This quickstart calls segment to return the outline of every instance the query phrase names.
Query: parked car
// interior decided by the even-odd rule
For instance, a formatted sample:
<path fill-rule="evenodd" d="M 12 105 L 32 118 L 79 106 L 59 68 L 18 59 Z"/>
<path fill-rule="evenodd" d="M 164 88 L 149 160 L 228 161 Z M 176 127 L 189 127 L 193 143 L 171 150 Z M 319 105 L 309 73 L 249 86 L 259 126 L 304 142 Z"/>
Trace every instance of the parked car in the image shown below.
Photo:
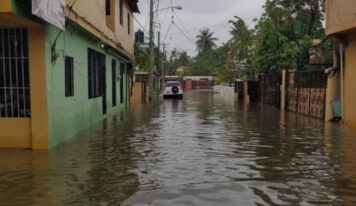
<path fill-rule="evenodd" d="M 163 92 L 164 98 L 172 97 L 183 98 L 183 89 L 181 83 L 178 81 L 169 81 L 165 83 L 163 87 Z"/>

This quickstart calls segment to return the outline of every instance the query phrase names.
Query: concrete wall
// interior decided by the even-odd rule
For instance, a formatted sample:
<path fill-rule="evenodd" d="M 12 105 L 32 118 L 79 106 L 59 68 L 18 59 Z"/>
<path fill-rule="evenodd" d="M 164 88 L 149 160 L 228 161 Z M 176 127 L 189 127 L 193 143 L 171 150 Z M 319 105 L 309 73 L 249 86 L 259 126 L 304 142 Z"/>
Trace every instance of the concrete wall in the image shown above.
<path fill-rule="evenodd" d="M 235 98 L 234 87 L 227 86 L 221 85 L 217 85 L 213 87 L 214 93 L 218 94 L 224 97 L 225 98 L 229 98 L 233 99 Z"/>
<path fill-rule="evenodd" d="M 348 124 L 356 125 L 356 111 L 355 107 L 356 103 L 356 85 L 355 81 L 356 77 L 356 32 L 353 32 L 348 34 L 347 40 L 347 44 L 345 52 L 345 58 L 344 81 L 344 119 L 345 123 L 350 123 Z"/>
<path fill-rule="evenodd" d="M 105 0 L 86 0 L 82 1 L 70 0 L 66 0 L 67 6 L 73 5 L 74 1 L 73 11 L 71 16 L 70 14 L 71 19 L 90 31 L 94 34 L 101 38 L 103 35 L 107 37 L 107 40 L 112 46 L 120 48 L 121 46 L 133 59 L 134 49 L 134 44 L 133 46 L 134 38 L 133 14 L 131 11 L 125 0 L 120 0 L 112 1 L 115 5 L 114 10 L 115 16 L 109 20 L 110 23 L 115 25 L 114 33 L 110 28 L 107 17 L 105 13 Z M 124 8 L 123 11 L 123 25 L 120 24 L 120 1 L 123 1 Z M 131 26 L 130 35 L 128 31 L 128 23 L 129 21 Z M 130 14 L 130 19 L 128 21 L 127 14 Z"/>
<path fill-rule="evenodd" d="M 142 82 L 135 82 L 134 85 L 133 94 L 130 98 L 130 105 L 131 107 L 135 107 L 136 105 L 142 103 L 146 99 L 148 98 L 144 96 L 145 94 L 145 90 L 146 84 Z M 147 93 L 146 94 L 147 96 Z"/>
<path fill-rule="evenodd" d="M 62 53 L 53 65 L 51 61 L 51 46 L 59 31 L 56 27 L 46 24 L 46 64 L 47 92 L 49 131 L 49 147 L 52 147 L 61 142 L 69 138 L 105 117 L 102 110 L 102 97 L 89 99 L 88 92 L 88 47 L 106 55 L 106 88 L 107 110 L 108 114 L 120 111 L 125 110 L 127 97 L 126 96 L 127 79 L 126 78 L 127 72 L 125 72 L 125 77 L 121 80 L 117 80 L 116 87 L 117 106 L 113 108 L 112 101 L 112 72 L 111 63 L 113 59 L 116 60 L 117 77 L 121 70 L 126 70 L 126 68 L 120 68 L 120 60 L 109 54 L 98 46 L 97 39 L 88 37 L 88 35 L 74 28 L 65 31 L 58 39 L 56 45 L 56 49 Z M 70 56 L 74 58 L 74 97 L 65 97 L 65 75 L 64 56 Z M 120 81 L 123 81 L 124 101 L 120 105 Z"/>
<path fill-rule="evenodd" d="M 340 32 L 352 29 L 356 27 L 356 1 L 354 0 L 326 0 L 326 33 L 328 34 L 332 34 L 338 32 Z"/>
<path fill-rule="evenodd" d="M 331 103 L 331 101 L 342 98 L 341 97 L 341 91 L 340 76 L 339 72 L 329 76 L 328 78 L 326 95 L 325 110 L 325 121 L 328 121 L 334 118 L 334 114 L 333 109 Z"/>

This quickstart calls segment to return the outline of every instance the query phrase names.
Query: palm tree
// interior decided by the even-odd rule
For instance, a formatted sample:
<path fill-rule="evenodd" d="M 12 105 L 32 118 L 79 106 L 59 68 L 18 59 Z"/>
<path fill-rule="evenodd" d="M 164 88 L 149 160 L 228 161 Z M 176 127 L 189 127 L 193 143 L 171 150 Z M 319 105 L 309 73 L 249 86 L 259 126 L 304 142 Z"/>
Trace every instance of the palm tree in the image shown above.
<path fill-rule="evenodd" d="M 200 53 L 206 53 L 212 51 L 216 46 L 216 45 L 215 41 L 218 40 L 217 38 L 213 37 L 214 33 L 212 32 L 207 28 L 200 31 L 199 35 L 197 35 L 197 42 L 196 40 L 197 51 Z"/>

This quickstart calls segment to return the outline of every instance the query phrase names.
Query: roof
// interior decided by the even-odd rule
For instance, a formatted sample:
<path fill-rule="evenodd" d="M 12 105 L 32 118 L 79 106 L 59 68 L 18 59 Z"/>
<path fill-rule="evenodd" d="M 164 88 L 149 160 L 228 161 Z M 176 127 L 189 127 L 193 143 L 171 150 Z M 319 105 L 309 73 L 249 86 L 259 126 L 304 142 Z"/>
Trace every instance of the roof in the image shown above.
<path fill-rule="evenodd" d="M 126 0 L 126 1 L 128 4 L 130 8 L 133 12 L 140 13 L 139 9 L 137 3 L 138 5 L 138 0 Z"/>

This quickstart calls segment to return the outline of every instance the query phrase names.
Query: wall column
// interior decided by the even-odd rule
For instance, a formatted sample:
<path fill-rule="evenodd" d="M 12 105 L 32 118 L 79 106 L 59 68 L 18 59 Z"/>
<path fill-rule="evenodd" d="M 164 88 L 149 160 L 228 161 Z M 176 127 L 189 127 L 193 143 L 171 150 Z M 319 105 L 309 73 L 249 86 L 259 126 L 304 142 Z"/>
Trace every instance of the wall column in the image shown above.
<path fill-rule="evenodd" d="M 248 104 L 250 100 L 249 98 L 250 98 L 248 93 L 248 89 L 249 85 L 248 86 L 248 81 L 244 80 L 246 81 L 243 81 L 243 96 L 244 102 Z"/>
<path fill-rule="evenodd" d="M 0 12 L 12 12 L 12 0 L 0 0 Z"/>
<path fill-rule="evenodd" d="M 281 101 L 280 107 L 282 108 L 279 108 L 283 111 L 285 110 L 286 100 L 285 101 L 286 97 L 286 70 L 283 70 L 282 73 L 282 83 L 280 87 Z M 288 80 L 289 82 L 289 79 Z"/>
<path fill-rule="evenodd" d="M 45 28 L 38 26 L 29 27 L 28 33 L 29 45 L 29 63 L 30 79 L 31 113 L 32 144 L 32 149 L 49 149 L 48 117 L 47 100 L 47 92 L 46 71 L 46 67 L 45 34 Z"/>

